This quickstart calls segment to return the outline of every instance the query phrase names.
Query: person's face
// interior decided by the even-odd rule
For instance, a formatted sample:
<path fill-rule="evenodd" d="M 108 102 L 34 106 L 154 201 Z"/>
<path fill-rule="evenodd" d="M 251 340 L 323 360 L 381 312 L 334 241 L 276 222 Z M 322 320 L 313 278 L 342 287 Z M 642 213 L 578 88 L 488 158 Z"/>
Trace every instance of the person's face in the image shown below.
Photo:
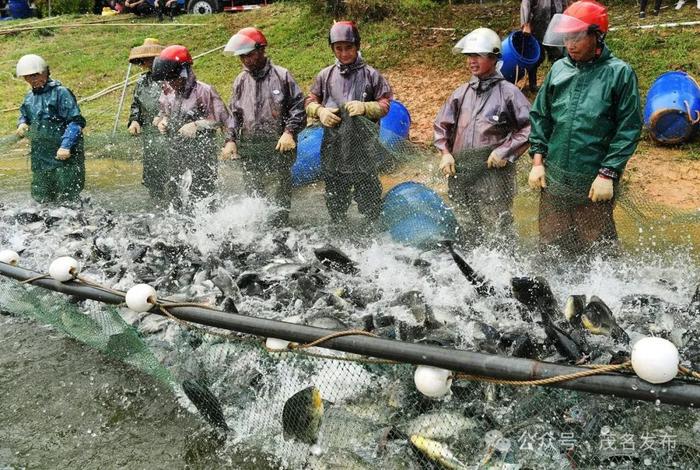
<path fill-rule="evenodd" d="M 344 65 L 348 65 L 354 63 L 357 58 L 358 54 L 358 49 L 354 43 L 348 42 L 337 42 L 332 45 L 333 52 L 336 58 Z"/>
<path fill-rule="evenodd" d="M 239 56 L 242 64 L 249 70 L 253 70 L 253 71 L 261 69 L 265 65 L 266 61 L 266 57 L 264 48 L 256 49 L 247 54 L 243 54 Z"/>
<path fill-rule="evenodd" d="M 497 58 L 491 55 L 471 54 L 467 54 L 468 60 L 468 66 L 472 74 L 480 78 L 486 77 L 494 73 L 497 60 Z"/>
<path fill-rule="evenodd" d="M 573 60 L 577 62 L 586 62 L 594 58 L 597 46 L 597 39 L 595 35 L 587 33 L 585 34 L 578 33 L 569 35 L 564 38 L 564 43 L 568 53 Z"/>
<path fill-rule="evenodd" d="M 45 72 L 32 74 L 31 75 L 27 75 L 23 77 L 28 84 L 34 89 L 38 89 L 43 87 L 46 83 L 48 79 L 48 73 L 46 70 Z"/>
<path fill-rule="evenodd" d="M 154 59 L 155 58 L 144 58 L 140 60 L 139 64 L 141 68 L 145 71 L 149 71 L 152 70 Z"/>

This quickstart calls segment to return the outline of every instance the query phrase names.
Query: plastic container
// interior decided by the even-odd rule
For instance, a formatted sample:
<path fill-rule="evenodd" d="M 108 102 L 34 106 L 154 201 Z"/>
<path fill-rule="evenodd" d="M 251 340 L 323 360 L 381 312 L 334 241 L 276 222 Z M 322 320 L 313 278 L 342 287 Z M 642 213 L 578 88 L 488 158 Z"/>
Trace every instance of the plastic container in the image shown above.
<path fill-rule="evenodd" d="M 391 100 L 389 111 L 380 121 L 379 138 L 381 143 L 386 147 L 393 150 L 398 143 L 408 138 L 411 122 L 410 114 L 406 107 L 399 101 L 395 100 Z"/>
<path fill-rule="evenodd" d="M 657 142 L 664 144 L 675 144 L 683 142 L 691 138 L 700 121 L 700 88 L 695 80 L 685 72 L 679 71 L 671 71 L 663 74 L 654 81 L 648 92 L 644 112 L 644 120 L 652 138 Z"/>
<path fill-rule="evenodd" d="M 320 179 L 321 169 L 321 146 L 323 139 L 323 128 L 319 126 L 317 127 L 309 127 L 303 130 L 298 136 L 296 160 L 291 169 L 293 186 L 297 187 L 305 185 Z"/>
<path fill-rule="evenodd" d="M 381 217 L 384 225 L 395 241 L 422 248 L 430 247 L 441 241 L 448 240 L 454 240 L 458 225 L 454 213 L 437 193 L 421 183 L 409 181 L 397 185 L 386 193 L 384 197 Z"/>
<path fill-rule="evenodd" d="M 524 34 L 519 29 L 509 34 L 502 42 L 502 61 L 501 72 L 505 79 L 512 83 L 515 83 L 524 77 L 527 69 L 537 64 L 540 58 L 541 52 L 540 44 L 534 36 Z"/>
<path fill-rule="evenodd" d="M 9 16 L 13 19 L 20 19 L 29 18 L 33 16 L 33 12 L 30 7 L 28 0 L 9 0 L 7 4 L 7 12 Z"/>

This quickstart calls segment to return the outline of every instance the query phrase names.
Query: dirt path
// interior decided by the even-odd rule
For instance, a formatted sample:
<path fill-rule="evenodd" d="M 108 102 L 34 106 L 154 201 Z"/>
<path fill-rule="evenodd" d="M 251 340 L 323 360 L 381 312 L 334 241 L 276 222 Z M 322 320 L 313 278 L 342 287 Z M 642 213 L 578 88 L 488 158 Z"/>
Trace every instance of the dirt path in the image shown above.
<path fill-rule="evenodd" d="M 700 160 L 690 159 L 690 151 L 672 147 L 660 147 L 650 141 L 644 140 L 640 144 L 636 153 L 627 166 L 626 177 L 646 195 L 656 202 L 686 210 L 700 209 Z M 429 69 L 418 66 L 410 66 L 406 68 L 389 70 L 385 74 L 394 89 L 396 98 L 405 104 L 411 113 L 412 122 L 410 138 L 413 142 L 430 145 L 433 135 L 432 123 L 440 107 L 455 89 L 467 80 L 469 76 L 465 66 L 464 71 Z M 420 175 L 414 175 L 415 180 L 426 180 Z"/>

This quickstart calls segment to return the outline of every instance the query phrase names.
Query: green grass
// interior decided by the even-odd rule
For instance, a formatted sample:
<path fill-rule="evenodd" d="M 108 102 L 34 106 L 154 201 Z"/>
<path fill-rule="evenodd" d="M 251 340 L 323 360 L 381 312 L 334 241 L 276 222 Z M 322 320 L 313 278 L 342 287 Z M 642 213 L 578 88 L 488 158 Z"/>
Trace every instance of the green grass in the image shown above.
<path fill-rule="evenodd" d="M 17 59 L 27 53 L 40 53 L 50 62 L 53 76 L 71 88 L 80 99 L 124 79 L 129 48 L 140 43 L 148 36 L 158 37 L 162 43 L 182 43 L 197 54 L 222 46 L 235 31 L 244 26 L 254 25 L 264 30 L 270 43 L 269 54 L 274 61 L 290 69 L 305 91 L 319 70 L 334 61 L 327 44 L 327 30 L 333 19 L 313 7 L 313 1 L 276 3 L 260 10 L 242 14 L 224 14 L 205 17 L 179 16 L 172 27 L 145 27 L 138 24 L 153 22 L 153 18 L 139 19 L 131 16 L 103 18 L 87 15 L 66 16 L 28 26 L 48 26 L 53 24 L 84 23 L 80 28 L 46 28 L 0 35 L 0 107 L 4 109 L 18 106 L 27 90 L 27 84 L 13 76 Z M 360 24 L 363 41 L 363 54 L 369 63 L 381 70 L 400 70 L 405 66 L 424 65 L 426 76 L 463 67 L 463 58 L 450 53 L 451 46 L 463 35 L 477 26 L 489 26 L 503 36 L 519 26 L 519 2 L 453 5 L 422 0 L 397 0 L 395 16 L 378 22 Z M 700 78 L 700 27 L 656 30 L 621 30 L 610 33 L 608 43 L 615 54 L 632 65 L 639 76 L 641 90 L 644 94 L 655 78 L 664 71 L 681 67 Z M 217 51 L 196 61 L 195 68 L 198 78 L 215 86 L 226 102 L 230 96 L 232 81 L 241 69 L 240 62 Z M 88 132 L 106 132 L 111 129 L 120 93 L 114 92 L 104 97 L 80 106 L 88 121 Z M 610 8 L 612 26 L 638 24 L 636 7 L 617 3 Z M 0 112 L 0 136 L 9 134 L 15 127 L 17 111 Z M 646 24 L 656 21 L 688 21 L 687 12 L 664 9 L 661 17 L 644 20 Z M 86 25 L 96 21 L 132 23 L 130 27 Z M 22 21 L 14 21 L 0 27 L 0 32 L 25 25 Z M 128 109 L 131 92 L 130 88 L 125 104 Z M 454 28 L 446 32 L 429 28 Z"/>

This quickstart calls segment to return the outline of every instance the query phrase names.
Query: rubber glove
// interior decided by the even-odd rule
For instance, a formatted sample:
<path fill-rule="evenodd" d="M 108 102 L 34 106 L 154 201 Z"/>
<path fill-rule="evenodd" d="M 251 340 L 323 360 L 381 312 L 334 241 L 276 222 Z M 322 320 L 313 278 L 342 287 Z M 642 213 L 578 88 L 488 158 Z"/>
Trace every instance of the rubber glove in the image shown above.
<path fill-rule="evenodd" d="M 285 131 L 281 136 L 277 144 L 275 149 L 280 152 L 288 152 L 293 150 L 296 148 L 296 144 L 292 135 Z"/>
<path fill-rule="evenodd" d="M 538 189 L 547 187 L 546 186 L 545 169 L 544 165 L 540 164 L 541 165 L 534 165 L 530 171 L 528 179 L 529 186 L 533 189 Z"/>
<path fill-rule="evenodd" d="M 133 136 L 135 136 L 141 133 L 141 127 L 138 121 L 132 121 L 128 128 L 129 133 Z"/>
<path fill-rule="evenodd" d="M 487 160 L 487 167 L 490 168 L 502 168 L 506 166 L 508 162 L 508 160 L 504 158 L 499 157 L 495 152 L 491 152 Z"/>
<path fill-rule="evenodd" d="M 335 114 L 339 111 L 338 108 L 326 108 L 317 103 L 310 103 L 306 109 L 308 117 L 317 117 L 320 121 L 323 126 L 328 127 L 334 127 L 341 122 L 341 118 Z"/>
<path fill-rule="evenodd" d="M 363 115 L 369 118 L 374 120 L 378 119 L 382 117 L 382 110 L 378 102 L 374 101 L 365 102 L 354 100 L 355 101 L 350 101 L 345 104 L 345 108 L 348 112 L 350 116 L 358 116 Z"/>
<path fill-rule="evenodd" d="M 220 156 L 220 160 L 225 161 L 233 159 L 237 159 L 240 157 L 237 153 L 237 144 L 233 141 L 228 141 L 225 145 L 222 150 Z"/>
<path fill-rule="evenodd" d="M 453 156 L 449 153 L 442 154 L 441 162 L 439 168 L 445 176 L 454 176 L 456 173 L 455 160 Z"/>
<path fill-rule="evenodd" d="M 29 130 L 30 128 L 28 124 L 26 123 L 20 123 L 16 130 L 16 134 L 19 138 L 23 138 Z"/>
<path fill-rule="evenodd" d="M 71 157 L 70 150 L 71 149 L 60 148 L 58 150 L 55 158 L 58 160 L 66 160 Z"/>
<path fill-rule="evenodd" d="M 195 138 L 199 128 L 196 122 L 191 122 L 184 125 L 178 130 L 178 134 L 183 137 L 188 138 Z"/>
<path fill-rule="evenodd" d="M 153 122 L 157 127 L 161 134 L 166 134 L 167 132 L 168 126 L 168 122 L 167 118 L 157 117 L 156 117 Z"/>
<path fill-rule="evenodd" d="M 613 180 L 607 176 L 598 175 L 593 182 L 590 189 L 588 197 L 594 202 L 608 201 L 612 199 L 614 193 L 613 184 Z"/>

